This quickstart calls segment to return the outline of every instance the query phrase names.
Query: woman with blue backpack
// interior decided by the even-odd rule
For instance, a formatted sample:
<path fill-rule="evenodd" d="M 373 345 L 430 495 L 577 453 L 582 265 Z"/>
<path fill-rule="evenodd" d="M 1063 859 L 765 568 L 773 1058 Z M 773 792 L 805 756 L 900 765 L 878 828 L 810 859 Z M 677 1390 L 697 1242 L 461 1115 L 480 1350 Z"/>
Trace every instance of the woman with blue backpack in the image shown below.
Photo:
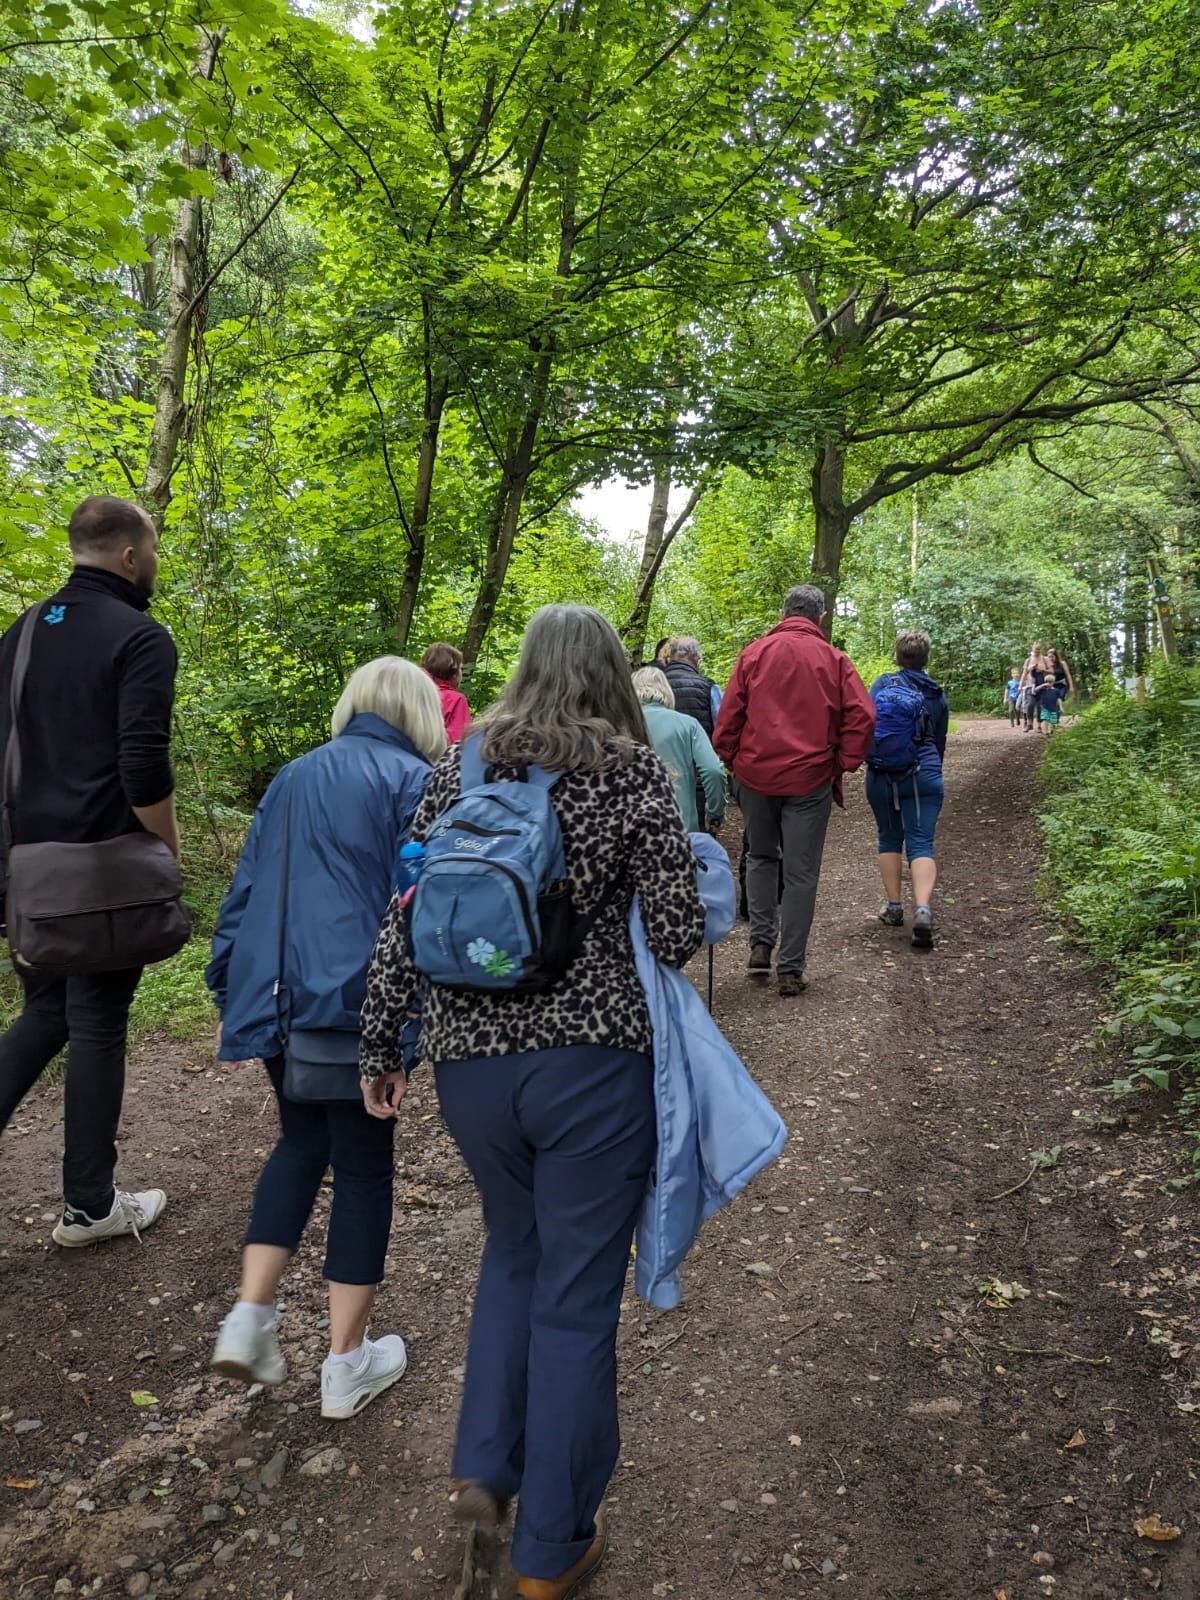
<path fill-rule="evenodd" d="M 368 1108 L 383 1118 L 394 1115 L 394 1091 L 403 1087 L 400 1041 L 416 1004 L 421 1008 L 421 1057 L 433 1062 L 440 1106 L 482 1198 L 487 1235 L 475 1302 L 453 1466 L 456 1517 L 494 1526 L 519 1494 L 512 1548 L 518 1596 L 562 1600 L 595 1572 L 607 1545 L 601 1501 L 618 1456 L 615 1342 L 631 1244 L 657 1149 L 652 1029 L 629 924 L 635 894 L 650 952 L 679 968 L 701 947 L 705 925 L 693 852 L 668 771 L 653 751 L 619 637 L 599 613 L 581 606 L 547 606 L 528 625 L 517 670 L 497 703 L 439 763 L 414 822 L 413 838 L 425 846 L 415 885 L 394 896 L 373 957 L 363 1015 L 362 1069 Z"/>
<path fill-rule="evenodd" d="M 934 835 L 944 796 L 942 768 L 949 723 L 949 705 L 942 687 L 924 671 L 930 652 L 930 636 L 919 630 L 904 630 L 896 639 L 897 672 L 881 675 L 869 689 L 876 708 L 876 731 L 867 757 L 866 794 L 878 827 L 879 866 L 886 898 L 878 917 L 886 926 L 901 927 L 904 922 L 902 878 L 903 857 L 907 854 L 913 893 L 912 944 L 918 948 L 933 947 L 932 897 L 936 881 Z"/>
<path fill-rule="evenodd" d="M 395 862 L 433 768 L 446 746 L 441 703 L 433 680 L 412 663 L 384 656 L 353 673 L 332 714 L 332 739 L 279 771 L 258 808 L 217 922 L 206 979 L 221 1018 L 218 1057 L 233 1063 L 260 1057 L 279 1105 L 280 1136 L 259 1178 L 245 1241 L 239 1299 L 221 1326 L 212 1360 L 215 1370 L 245 1383 L 282 1383 L 286 1370 L 278 1339 L 277 1289 L 308 1222 L 326 1172 L 332 1165 L 334 1184 L 325 1260 L 330 1312 L 330 1349 L 321 1371 L 321 1414 L 328 1419 L 349 1419 L 402 1376 L 408 1359 L 400 1336 L 368 1337 L 367 1324 L 383 1272 L 392 1216 L 394 1126 L 366 1114 L 358 1071 L 359 1021 L 372 947 L 392 890 Z"/>

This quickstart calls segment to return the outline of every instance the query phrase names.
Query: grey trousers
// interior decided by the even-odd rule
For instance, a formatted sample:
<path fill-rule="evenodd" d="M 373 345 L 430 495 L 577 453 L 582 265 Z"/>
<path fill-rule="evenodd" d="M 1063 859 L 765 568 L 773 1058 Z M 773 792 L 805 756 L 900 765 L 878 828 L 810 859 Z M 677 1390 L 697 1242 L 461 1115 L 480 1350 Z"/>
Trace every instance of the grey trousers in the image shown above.
<path fill-rule="evenodd" d="M 781 974 L 800 974 L 804 971 L 807 942 L 814 915 L 824 842 L 832 806 L 831 785 L 805 796 L 766 796 L 740 785 L 740 800 L 749 840 L 747 884 L 751 945 L 779 946 L 776 967 Z M 783 871 L 782 896 L 779 885 L 780 851 Z"/>

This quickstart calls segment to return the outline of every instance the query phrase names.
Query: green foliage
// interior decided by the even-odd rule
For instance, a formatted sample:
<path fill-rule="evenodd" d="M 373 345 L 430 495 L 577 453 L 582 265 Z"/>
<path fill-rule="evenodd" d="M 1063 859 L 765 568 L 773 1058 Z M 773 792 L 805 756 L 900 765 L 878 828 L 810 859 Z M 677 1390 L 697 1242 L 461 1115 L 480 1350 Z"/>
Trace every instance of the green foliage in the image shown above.
<path fill-rule="evenodd" d="M 1051 740 L 1044 760 L 1045 804 L 1043 818 L 1051 891 L 1073 930 L 1091 953 L 1118 972 L 1118 1007 L 1106 1026 L 1129 1049 L 1129 1072 L 1112 1087 L 1124 1092 L 1145 1084 L 1179 1087 L 1184 1115 L 1197 1141 L 1196 1164 L 1200 1168 L 1200 669 L 1175 669 L 1156 661 L 1151 694 L 1143 703 L 1112 692 L 1084 713 L 1075 726 Z"/>

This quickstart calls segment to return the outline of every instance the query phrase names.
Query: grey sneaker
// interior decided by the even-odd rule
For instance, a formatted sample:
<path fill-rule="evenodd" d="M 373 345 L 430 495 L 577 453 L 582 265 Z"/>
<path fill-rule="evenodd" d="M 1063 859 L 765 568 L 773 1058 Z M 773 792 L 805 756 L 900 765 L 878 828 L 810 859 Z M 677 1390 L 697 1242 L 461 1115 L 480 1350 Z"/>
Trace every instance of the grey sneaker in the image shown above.
<path fill-rule="evenodd" d="M 52 1233 L 53 1241 L 64 1248 L 83 1248 L 108 1239 L 132 1235 L 141 1243 L 141 1233 L 153 1225 L 166 1209 L 167 1197 L 164 1191 L 157 1189 L 133 1193 L 116 1189 L 112 1207 L 107 1217 L 95 1218 L 79 1209 L 66 1206 Z"/>
<path fill-rule="evenodd" d="M 757 944 L 752 946 L 748 963 L 749 974 L 761 976 L 769 974 L 772 963 L 772 950 L 770 946 L 763 944 Z"/>
<path fill-rule="evenodd" d="M 914 947 L 927 949 L 933 947 L 933 927 L 932 914 L 930 908 L 926 906 L 917 908 L 913 915 L 912 924 L 912 943 Z"/>
<path fill-rule="evenodd" d="M 322 1399 L 321 1414 L 323 1418 L 345 1420 L 353 1417 L 375 1398 L 402 1378 L 407 1368 L 407 1355 L 403 1339 L 391 1334 L 378 1340 L 364 1339 L 364 1357 L 357 1367 L 327 1358 L 322 1367 L 321 1380 Z"/>
<path fill-rule="evenodd" d="M 247 1306 L 235 1306 L 222 1323 L 210 1363 L 213 1369 L 248 1386 L 255 1383 L 271 1386 L 281 1384 L 286 1376 L 286 1364 L 279 1347 L 277 1335 L 277 1323 L 274 1319 L 265 1324 Z"/>
<path fill-rule="evenodd" d="M 779 978 L 779 993 L 781 997 L 789 998 L 798 996 L 804 993 L 808 986 L 805 976 L 801 973 L 780 973 Z"/>
<path fill-rule="evenodd" d="M 893 903 L 889 901 L 885 901 L 878 914 L 878 920 L 886 926 L 895 927 L 902 926 L 904 921 L 904 911 L 902 903 Z"/>

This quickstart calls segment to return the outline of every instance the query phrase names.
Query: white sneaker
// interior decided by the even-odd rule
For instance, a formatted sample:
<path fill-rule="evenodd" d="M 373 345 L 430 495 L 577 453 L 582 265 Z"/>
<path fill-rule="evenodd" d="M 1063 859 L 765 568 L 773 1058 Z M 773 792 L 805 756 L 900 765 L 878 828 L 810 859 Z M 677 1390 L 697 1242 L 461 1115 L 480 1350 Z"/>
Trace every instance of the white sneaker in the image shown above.
<path fill-rule="evenodd" d="M 67 1206 L 51 1234 L 55 1242 L 63 1248 L 85 1247 L 104 1240 L 133 1234 L 141 1243 L 141 1233 L 155 1223 L 166 1209 L 167 1197 L 164 1191 L 157 1189 L 133 1193 L 116 1189 L 111 1211 L 103 1218 L 93 1218 L 84 1211 Z"/>
<path fill-rule="evenodd" d="M 322 1402 L 321 1413 L 324 1418 L 345 1420 L 354 1416 L 375 1398 L 402 1378 L 407 1368 L 407 1354 L 403 1339 L 391 1334 L 378 1340 L 364 1339 L 364 1356 L 358 1367 L 326 1357 L 321 1374 Z"/>
<path fill-rule="evenodd" d="M 273 1386 L 281 1384 L 286 1376 L 286 1364 L 278 1344 L 276 1319 L 264 1323 L 249 1306 L 237 1305 L 226 1317 L 219 1331 L 210 1365 L 215 1370 L 248 1386 L 255 1383 Z"/>

